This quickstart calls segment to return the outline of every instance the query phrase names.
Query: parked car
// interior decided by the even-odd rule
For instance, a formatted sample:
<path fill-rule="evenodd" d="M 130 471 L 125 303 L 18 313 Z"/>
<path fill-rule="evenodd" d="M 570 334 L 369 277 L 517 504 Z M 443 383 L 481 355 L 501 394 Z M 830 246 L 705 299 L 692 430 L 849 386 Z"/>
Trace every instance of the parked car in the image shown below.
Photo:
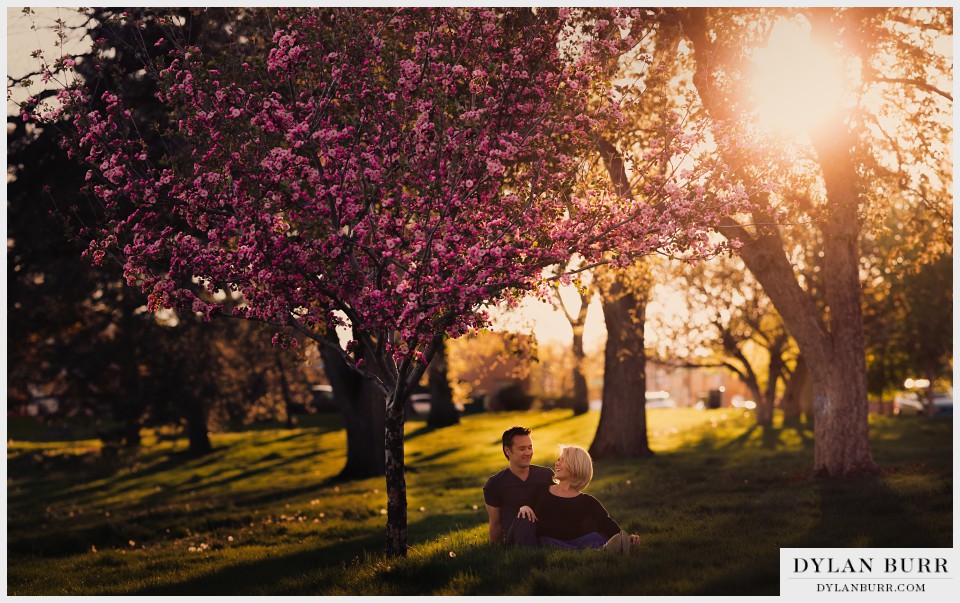
<path fill-rule="evenodd" d="M 915 415 L 922 415 L 925 411 L 923 403 L 916 392 L 903 392 L 894 396 L 893 405 L 893 413 L 900 416 Z"/>
<path fill-rule="evenodd" d="M 332 386 L 324 384 L 317 384 L 310 387 L 313 395 L 313 406 L 316 412 L 320 413 L 327 412 L 339 412 L 339 408 L 334 401 Z"/>
<path fill-rule="evenodd" d="M 953 402 L 951 393 L 935 393 L 933 399 L 933 416 L 938 417 L 952 417 L 953 411 Z"/>
<path fill-rule="evenodd" d="M 646 403 L 645 405 L 647 409 L 656 408 L 676 408 L 676 402 L 670 398 L 669 392 L 663 391 L 646 391 L 645 396 Z"/>
<path fill-rule="evenodd" d="M 418 414 L 426 414 L 430 412 L 431 397 L 429 393 L 415 393 L 410 395 L 409 402 L 414 412 Z"/>
<path fill-rule="evenodd" d="M 927 415 L 926 398 L 915 392 L 906 392 L 897 395 L 894 399 L 893 408 L 894 414 L 903 416 L 910 415 Z M 937 417 L 952 417 L 953 405 L 952 392 L 936 392 L 933 394 L 931 415 Z"/>
<path fill-rule="evenodd" d="M 421 415 L 425 415 L 429 413 L 431 408 L 431 396 L 429 392 L 412 393 L 407 401 L 414 413 Z M 454 402 L 457 411 L 461 413 L 465 411 L 465 405 L 457 402 Z"/>

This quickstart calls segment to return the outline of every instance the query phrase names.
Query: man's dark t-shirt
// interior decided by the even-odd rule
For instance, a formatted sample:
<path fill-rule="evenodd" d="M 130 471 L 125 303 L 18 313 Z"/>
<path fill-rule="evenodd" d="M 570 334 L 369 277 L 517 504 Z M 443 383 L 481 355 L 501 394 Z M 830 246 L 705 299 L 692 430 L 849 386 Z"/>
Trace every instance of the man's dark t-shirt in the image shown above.
<path fill-rule="evenodd" d="M 552 484 L 553 471 L 547 467 L 532 465 L 526 481 L 522 480 L 510 471 L 509 467 L 490 477 L 483 487 L 485 503 L 493 507 L 500 508 L 501 524 L 505 534 L 510 525 L 516 518 L 521 506 L 533 504 L 535 492 L 539 486 Z"/>

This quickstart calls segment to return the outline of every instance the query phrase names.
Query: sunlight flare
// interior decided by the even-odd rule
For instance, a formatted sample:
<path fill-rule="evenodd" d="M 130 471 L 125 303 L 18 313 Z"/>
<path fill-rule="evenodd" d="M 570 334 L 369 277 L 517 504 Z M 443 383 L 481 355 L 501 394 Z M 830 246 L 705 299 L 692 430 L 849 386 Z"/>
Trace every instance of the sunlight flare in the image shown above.
<path fill-rule="evenodd" d="M 811 39 L 809 23 L 805 19 L 797 18 L 790 20 L 781 20 L 774 24 L 767 47 L 755 49 L 751 57 L 753 67 L 750 90 L 755 105 L 759 125 L 771 132 L 786 135 L 799 135 L 821 126 L 840 109 L 843 101 L 843 80 L 840 62 L 829 50 Z"/>

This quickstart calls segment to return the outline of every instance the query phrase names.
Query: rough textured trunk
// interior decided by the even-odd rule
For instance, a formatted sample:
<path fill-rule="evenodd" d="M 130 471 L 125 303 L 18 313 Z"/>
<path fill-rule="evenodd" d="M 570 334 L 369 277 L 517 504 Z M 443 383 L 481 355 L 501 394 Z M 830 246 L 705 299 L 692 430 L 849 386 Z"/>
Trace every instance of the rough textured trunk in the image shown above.
<path fill-rule="evenodd" d="M 333 391 L 334 400 L 341 411 L 347 438 L 347 461 L 339 476 L 348 479 L 358 479 L 385 474 L 384 427 L 385 400 L 383 395 L 375 385 L 350 368 L 337 352 L 321 345 L 320 351 L 324 364 L 324 369 Z"/>
<path fill-rule="evenodd" d="M 642 266 L 636 264 L 632 269 L 615 272 L 605 287 L 601 287 L 601 301 L 608 336 L 605 349 L 604 377 L 601 412 L 598 428 L 589 451 L 594 458 L 636 458 L 654 455 L 649 446 L 646 424 L 645 394 L 646 390 L 644 337 L 645 311 L 650 285 Z M 626 199 L 633 196 L 623 159 L 613 144 L 601 137 L 598 141 L 598 150 L 617 193 Z M 603 270 L 598 270 L 597 275 L 605 274 Z"/>
<path fill-rule="evenodd" d="M 585 356 L 583 344 L 583 325 L 574 326 L 574 332 L 572 345 L 573 359 L 573 412 L 574 416 L 581 415 L 589 411 L 589 400 L 587 384 L 583 371 Z"/>
<path fill-rule="evenodd" d="M 646 291 L 639 292 L 624 285 L 622 274 L 617 274 L 608 288 L 600 295 L 608 336 L 605 351 L 605 362 L 602 406 L 597 432 L 588 452 L 596 459 L 609 458 L 638 458 L 652 455 L 647 438 L 645 407 L 645 367 L 644 334 L 645 308 L 647 300 Z"/>
<path fill-rule="evenodd" d="M 459 414 L 453 400 L 453 393 L 448 380 L 448 368 L 446 354 L 446 343 L 441 341 L 438 347 L 437 351 L 428 368 L 428 381 L 431 400 L 427 423 L 431 427 L 439 428 L 459 424 Z"/>
<path fill-rule="evenodd" d="M 825 291 L 829 312 L 832 355 L 816 362 L 809 358 L 814 379 L 815 421 L 815 474 L 831 476 L 874 472 L 877 468 L 870 449 L 868 414 L 869 409 L 866 370 L 866 357 L 859 271 L 860 261 L 859 244 L 860 226 L 857 170 L 851 152 L 856 142 L 838 122 L 828 135 L 816 135 L 812 137 L 820 160 L 825 186 L 832 211 L 824 227 L 824 267 Z"/>
<path fill-rule="evenodd" d="M 856 263 L 843 267 L 834 265 L 827 272 L 827 279 L 838 279 L 827 284 L 832 332 L 827 331 L 813 302 L 800 287 L 784 254 L 779 236 L 761 237 L 741 251 L 743 259 L 773 302 L 806 359 L 813 388 L 815 439 L 814 474 L 824 476 L 840 476 L 874 471 L 875 467 L 870 452 L 868 437 L 866 375 L 858 286 L 851 305 L 849 291 L 845 296 L 834 290 L 844 287 L 841 275 L 856 274 Z M 825 264 L 834 264 L 837 260 L 825 261 Z M 825 243 L 825 249 L 834 246 Z"/>
<path fill-rule="evenodd" d="M 389 556 L 406 556 L 408 538 L 406 485 L 404 467 L 404 414 L 403 410 L 406 394 L 401 391 L 395 391 L 387 401 L 384 436 L 385 444 L 385 464 L 387 499 L 387 524 L 386 551 Z"/>

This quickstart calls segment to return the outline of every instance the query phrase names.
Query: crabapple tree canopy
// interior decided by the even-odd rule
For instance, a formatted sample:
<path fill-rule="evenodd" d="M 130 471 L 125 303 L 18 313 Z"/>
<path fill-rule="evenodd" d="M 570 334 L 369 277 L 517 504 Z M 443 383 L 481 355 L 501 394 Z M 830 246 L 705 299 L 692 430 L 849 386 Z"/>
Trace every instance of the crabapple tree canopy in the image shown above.
<path fill-rule="evenodd" d="M 617 106 L 611 102 L 592 114 L 585 112 L 589 98 L 604 95 L 601 56 L 631 43 L 629 36 L 610 43 L 586 37 L 578 47 L 564 41 L 565 21 L 548 11 L 377 9 L 358 11 L 277 11 L 275 33 L 263 58 L 248 57 L 239 50 L 207 57 L 200 48 L 171 45 L 171 62 L 155 73 L 163 80 L 161 99 L 175 113 L 178 128 L 168 134 L 170 154 L 158 160 L 147 153 L 128 111 L 111 91 L 101 93 L 103 110 L 86 111 L 92 91 L 76 86 L 61 95 L 77 129 L 78 154 L 91 165 L 91 191 L 106 206 L 108 219 L 94 230 L 88 254 L 98 262 L 109 252 L 120 252 L 128 278 L 149 292 L 152 307 L 184 306 L 209 316 L 221 311 L 217 291 L 241 292 L 246 302 L 233 313 L 308 333 L 347 320 L 375 338 L 370 343 L 396 362 L 421 359 L 424 348 L 440 332 L 454 337 L 486 323 L 480 306 L 513 290 L 535 288 L 542 268 L 579 252 L 591 257 L 608 248 L 625 258 L 682 244 L 706 246 L 707 200 L 702 182 L 707 169 L 653 182 L 639 204 L 595 190 L 573 196 L 580 166 L 598 119 L 617 119 Z M 670 145 L 647 158 L 651 163 L 686 156 L 701 136 L 674 123 Z M 733 187 L 708 200 L 722 205 L 743 199 Z"/>
<path fill-rule="evenodd" d="M 89 192 L 104 206 L 104 221 L 85 230 L 94 263 L 115 255 L 124 265 L 126 279 L 147 291 L 151 309 L 179 306 L 210 317 L 221 313 L 277 325 L 281 343 L 294 342 L 293 332 L 330 346 L 329 328 L 349 323 L 357 339 L 340 351 L 346 360 L 378 382 L 387 396 L 388 549 L 403 555 L 406 539 L 402 404 L 444 336 L 454 337 L 487 324 L 483 304 L 513 299 L 523 290 L 548 294 L 541 271 L 578 253 L 588 262 L 630 263 L 634 257 L 658 251 L 706 254 L 716 250 L 707 234 L 711 224 L 749 198 L 716 162 L 698 155 L 707 132 L 686 115 L 668 115 L 658 139 L 629 167 L 640 186 L 635 199 L 592 184 L 584 161 L 593 158 L 599 124 L 619 120 L 629 96 L 614 94 L 609 80 L 620 56 L 635 46 L 646 27 L 642 11 L 604 9 L 600 17 L 566 9 L 371 9 L 269 9 L 272 37 L 237 44 L 212 54 L 180 43 L 172 27 L 167 60 L 144 68 L 161 82 L 159 98 L 170 110 L 174 124 L 160 149 L 143 144 L 142 128 L 115 93 L 82 82 L 63 88 L 60 109 L 45 116 L 72 124 L 71 151 L 89 166 Z M 70 61 L 61 61 L 52 77 L 69 74 Z M 244 302 L 225 306 L 221 300 L 240 294 Z"/>

